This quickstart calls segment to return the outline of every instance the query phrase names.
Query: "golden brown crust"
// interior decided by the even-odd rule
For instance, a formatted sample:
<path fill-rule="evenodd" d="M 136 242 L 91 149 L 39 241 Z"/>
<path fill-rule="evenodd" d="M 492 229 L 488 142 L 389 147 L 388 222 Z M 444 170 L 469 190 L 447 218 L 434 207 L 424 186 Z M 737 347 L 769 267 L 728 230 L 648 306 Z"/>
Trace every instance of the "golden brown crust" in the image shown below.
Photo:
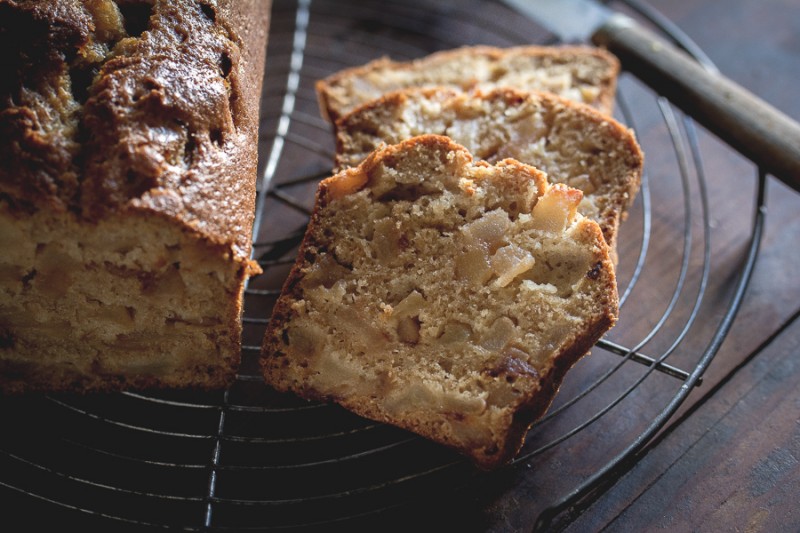
<path fill-rule="evenodd" d="M 494 207 L 498 201 L 526 213 L 530 207 L 520 207 L 524 193 L 508 193 L 510 187 L 532 181 L 539 195 L 550 189 L 543 174 L 515 160 L 504 160 L 492 166 L 484 162 L 474 163 L 464 148 L 441 136 L 424 135 L 375 151 L 360 165 L 321 182 L 307 233 L 275 307 L 264 340 L 261 363 L 267 383 L 281 391 L 292 391 L 307 399 L 334 401 L 362 416 L 397 425 L 466 454 L 479 468 L 490 469 L 510 461 L 522 445 L 527 429 L 549 406 L 566 372 L 616 320 L 618 306 L 614 270 L 598 224 L 580 216 L 568 231 L 584 254 L 576 265 L 589 265 L 574 282 L 587 294 L 596 295 L 590 316 L 581 316 L 579 326 L 565 326 L 565 333 L 556 334 L 558 349 L 541 359 L 521 357 L 521 352 L 506 353 L 504 347 L 485 360 L 471 352 L 452 352 L 442 364 L 469 364 L 469 376 L 481 375 L 481 391 L 494 386 L 520 388 L 509 399 L 486 405 L 478 415 L 471 408 L 461 409 L 462 400 L 452 400 L 448 394 L 457 394 L 446 388 L 443 396 L 431 403 L 423 392 L 420 401 L 398 400 L 413 383 L 444 378 L 436 387 L 452 379 L 463 379 L 463 374 L 426 375 L 428 364 L 440 364 L 420 354 L 419 361 L 399 370 L 400 361 L 417 360 L 412 351 L 428 349 L 421 344 L 415 348 L 389 340 L 393 333 L 381 330 L 375 349 L 351 348 L 337 356 L 331 354 L 349 341 L 331 330 L 316 339 L 321 343 L 313 346 L 295 336 L 296 328 L 313 313 L 315 325 L 326 324 L 312 294 L 320 284 L 333 287 L 353 276 L 359 286 L 370 287 L 375 285 L 345 272 L 350 268 L 384 269 L 383 263 L 365 259 L 365 264 L 349 265 L 351 256 L 339 247 L 345 243 L 330 236 L 339 232 L 331 225 L 340 223 L 345 212 L 362 212 L 360 203 L 347 203 L 346 197 L 370 198 L 379 204 L 385 196 L 389 205 L 404 201 L 406 192 L 384 188 L 384 179 L 409 186 L 404 158 L 415 157 L 415 149 L 451 154 L 438 160 L 444 174 L 461 184 L 463 194 L 483 196 L 490 182 L 503 176 L 504 200 L 488 200 Z M 385 306 L 370 295 L 362 302 L 337 306 L 333 324 L 347 319 L 349 305 L 369 313 L 362 305 L 368 302 L 377 307 Z M 433 219 L 428 222 L 451 241 L 457 237 L 459 229 L 450 237 L 450 227 L 460 228 L 465 225 L 455 218 L 446 220 Z M 405 256 L 395 272 L 387 265 L 386 280 L 397 278 L 414 263 L 436 258 L 417 254 L 416 260 Z M 312 280 L 315 271 L 332 254 L 337 257 L 330 266 L 345 276 Z M 447 309 L 461 308 L 478 322 L 480 309 L 455 299 Z M 363 317 L 352 333 L 360 337 L 372 336 L 370 319 Z M 428 298 L 434 298 L 434 286 L 425 284 L 418 290 Z M 432 327 L 431 310 L 419 315 L 424 327 Z M 390 299 L 386 312 L 399 311 L 403 304 Z M 422 205 L 433 205 L 437 198 L 423 193 Z M 516 308 L 528 304 L 504 292 Z M 460 174 L 465 168 L 484 169 L 467 175 Z M 451 265 L 459 259 L 445 255 L 443 261 Z M 354 370 L 350 365 L 363 369 L 364 374 L 347 374 Z M 435 344 L 432 354 L 448 348 Z M 424 206 L 416 216 L 427 217 Z M 386 319 L 375 317 L 376 324 L 384 324 Z M 355 234 L 347 242 L 360 242 Z M 389 342 L 389 347 L 380 347 L 381 342 Z M 373 356 L 384 363 L 370 361 Z M 468 205 L 459 203 L 459 210 Z M 466 184 L 474 179 L 474 186 Z"/>
<path fill-rule="evenodd" d="M 126 10 L 109 1 L 17 2 L 6 0 L 0 3 L 1 43 L 10 48 L 12 71 L 0 88 L 0 130 L 9 141 L 0 150 L 0 191 L 21 209 L 54 208 L 74 211 L 91 218 L 103 217 L 103 212 L 129 209 L 164 213 L 211 242 L 230 245 L 241 261 L 249 256 L 254 196 L 258 118 L 257 105 L 270 5 L 254 0 L 244 2 L 156 1 L 149 10 L 145 31 L 137 36 L 124 27 Z M 111 18 L 107 29 L 99 22 Z"/>
<path fill-rule="evenodd" d="M 60 90 L 68 83 L 70 71 L 65 59 L 68 52 L 82 49 L 93 42 L 93 36 L 89 31 L 89 16 L 79 2 L 62 2 L 54 9 L 55 4 L 43 1 L 24 3 L 5 1 L 0 3 L 0 47 L 4 55 L 4 73 L 0 80 L 0 134 L 4 140 L 0 145 L 0 192 L 10 195 L 19 203 L 37 200 L 50 208 L 65 209 L 79 189 L 79 170 L 73 162 L 80 145 L 75 139 L 77 124 L 75 112 L 77 106 L 71 98 L 64 98 Z"/>
<path fill-rule="evenodd" d="M 619 60 L 606 50 L 594 47 L 565 45 L 563 46 L 523 46 L 504 48 L 485 46 L 469 46 L 439 52 L 412 61 L 400 62 L 383 57 L 361 66 L 345 69 L 317 82 L 316 88 L 321 110 L 324 117 L 333 124 L 340 117 L 366 101 L 345 102 L 344 98 L 336 93 L 340 90 L 344 82 L 362 78 L 373 72 L 390 71 L 394 74 L 427 70 L 450 61 L 461 60 L 465 57 L 482 57 L 494 62 L 515 55 L 535 58 L 547 64 L 568 64 L 589 59 L 603 65 L 603 77 L 595 83 L 600 92 L 594 105 L 602 111 L 610 114 L 613 108 L 617 79 L 620 69 Z M 448 85 L 458 86 L 463 90 L 470 90 L 483 81 L 460 72 L 458 77 L 450 76 Z M 386 92 L 399 89 L 403 87 L 445 85 L 444 81 L 435 79 L 428 83 L 419 83 L 414 81 L 400 82 L 394 85 L 389 83 L 379 92 Z M 533 87 L 518 87 L 522 89 Z"/>

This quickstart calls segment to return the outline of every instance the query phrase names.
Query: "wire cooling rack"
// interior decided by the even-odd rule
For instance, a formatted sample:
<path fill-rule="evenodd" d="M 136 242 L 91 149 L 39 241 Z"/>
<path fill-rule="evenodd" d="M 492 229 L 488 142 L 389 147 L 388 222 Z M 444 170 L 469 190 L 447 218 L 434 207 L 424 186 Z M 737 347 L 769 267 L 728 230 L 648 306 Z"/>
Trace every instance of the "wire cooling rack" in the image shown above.
<path fill-rule="evenodd" d="M 265 272 L 246 289 L 242 366 L 233 387 L 221 393 L 173 392 L 7 398 L 0 402 L 0 496 L 5 524 L 26 524 L 25 528 L 71 526 L 119 531 L 156 527 L 190 530 L 295 530 L 436 528 L 436 524 L 464 530 L 486 529 L 492 520 L 505 520 L 510 529 L 539 517 L 539 527 L 561 527 L 627 470 L 696 385 L 719 347 L 740 304 L 757 252 L 763 221 L 764 175 L 760 175 L 754 222 L 728 285 L 714 280 L 721 267 L 711 263 L 713 217 L 703 169 L 701 147 L 692 122 L 625 72 L 618 88 L 616 117 L 638 131 L 646 158 L 672 170 L 651 175 L 647 164 L 641 192 L 620 235 L 618 275 L 622 305 L 620 323 L 569 374 L 550 412 L 532 428 L 520 456 L 508 468 L 491 474 L 480 473 L 455 454 L 401 430 L 360 418 L 334 405 L 310 403 L 265 388 L 256 362 L 263 330 L 304 231 L 317 182 L 330 174 L 334 147 L 330 126 L 319 117 L 313 82 L 337 70 L 385 55 L 402 60 L 465 44 L 509 45 L 550 42 L 546 33 L 499 3 L 480 3 L 481 19 L 474 19 L 475 2 L 275 0 L 262 104 L 260 186 L 257 204 L 254 252 Z M 711 63 L 676 27 L 636 1 L 621 6 L 654 24 L 708 67 Z M 660 124 L 638 124 L 643 109 L 657 109 Z M 659 198 L 682 198 L 681 210 Z"/>

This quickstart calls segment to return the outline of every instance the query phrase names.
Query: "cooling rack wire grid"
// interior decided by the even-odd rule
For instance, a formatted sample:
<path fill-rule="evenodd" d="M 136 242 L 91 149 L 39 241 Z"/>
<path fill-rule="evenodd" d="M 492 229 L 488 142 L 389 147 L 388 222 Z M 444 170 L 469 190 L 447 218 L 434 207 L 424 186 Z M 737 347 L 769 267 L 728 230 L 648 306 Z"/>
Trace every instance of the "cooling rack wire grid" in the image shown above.
<path fill-rule="evenodd" d="M 620 323 L 569 374 L 550 412 L 534 426 L 519 457 L 507 468 L 495 474 L 478 473 L 460 457 L 409 433 L 363 419 L 333 405 L 315 404 L 266 389 L 256 364 L 262 333 L 305 229 L 317 182 L 330 174 L 334 148 L 330 126 L 320 118 L 313 82 L 340 69 L 386 55 L 402 60 L 470 43 L 504 46 L 551 42 L 546 33 L 499 3 L 484 4 L 477 20 L 471 2 L 278 0 L 274 1 L 262 109 L 260 178 L 253 254 L 264 270 L 246 289 L 242 365 L 234 386 L 221 393 L 169 392 L 3 399 L 0 445 L 0 491 L 8 523 L 102 527 L 123 531 L 152 526 L 190 530 L 274 530 L 351 528 L 376 524 L 413 525 L 423 508 L 451 521 L 452 509 L 498 498 L 513 486 L 524 486 L 530 499 L 544 502 L 537 510 L 542 528 L 558 526 L 604 491 L 630 467 L 695 386 L 717 352 L 740 305 L 756 257 L 764 220 L 764 174 L 758 173 L 759 191 L 744 260 L 725 273 L 736 280 L 732 286 L 716 279 L 722 267 L 712 263 L 710 194 L 703 168 L 703 155 L 694 123 L 628 73 L 621 73 L 615 116 L 637 132 L 648 161 L 670 161 L 671 172 L 651 175 L 647 164 L 641 190 L 620 235 L 618 275 L 621 303 Z M 712 63 L 680 30 L 642 3 L 617 2 L 652 24 L 710 68 Z M 638 123 L 643 109 L 656 109 L 660 124 Z M 682 209 L 666 208 L 659 198 L 682 197 Z"/>

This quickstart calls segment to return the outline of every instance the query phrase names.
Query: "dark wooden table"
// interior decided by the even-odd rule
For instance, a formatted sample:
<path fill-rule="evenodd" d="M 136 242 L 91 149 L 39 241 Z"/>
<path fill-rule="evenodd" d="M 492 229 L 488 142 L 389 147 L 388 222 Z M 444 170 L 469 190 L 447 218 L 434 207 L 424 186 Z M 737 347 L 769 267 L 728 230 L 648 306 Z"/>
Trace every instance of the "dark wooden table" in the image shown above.
<path fill-rule="evenodd" d="M 332 455 L 341 441 L 316 439 L 310 419 L 334 436 L 367 425 L 331 408 L 291 412 L 292 400 L 278 399 L 278 410 L 260 409 L 277 400 L 259 383 L 256 354 L 275 289 L 279 288 L 294 250 L 281 244 L 268 249 L 273 266 L 251 286 L 269 296 L 250 295 L 246 304 L 244 377 L 224 396 L 187 399 L 161 406 L 135 397 L 13 399 L 0 402 L 0 505 L 7 524 L 28 523 L 32 530 L 67 524 L 90 530 L 137 530 L 141 522 L 175 525 L 189 530 L 259 528 L 293 520 L 300 523 L 330 520 L 318 530 L 351 529 L 422 531 L 530 531 L 542 510 L 588 478 L 635 439 L 680 388 L 680 380 L 629 361 L 587 397 L 531 431 L 525 450 L 538 452 L 512 468 L 486 476 L 458 469 L 456 475 L 438 476 L 439 465 L 459 460 L 435 447 L 384 428 L 371 431 L 388 452 L 352 454 L 348 460 L 314 462 L 302 454 Z M 579 510 L 559 515 L 556 525 L 569 531 L 800 531 L 800 281 L 800 194 L 768 177 L 764 236 L 744 302 L 702 380 L 628 470 L 621 470 Z M 652 355 L 669 354 L 669 364 L 690 371 L 707 349 L 729 306 L 752 234 L 758 178 L 755 166 L 699 127 L 696 143 L 703 160 L 698 171 L 690 153 L 676 154 L 654 94 L 625 73 L 620 85 L 627 113 L 618 108 L 617 117 L 630 118 L 647 157 L 648 192 L 639 196 L 620 235 L 619 279 L 625 288 L 634 277 L 646 223 L 651 225 L 646 262 L 609 339 L 629 347 L 647 338 L 641 352 Z M 280 116 L 292 68 L 297 1 L 275 0 L 263 104 L 261 150 L 263 171 L 277 145 L 282 148 L 258 241 L 275 241 L 304 227 L 316 182 L 330 170 L 333 143 L 328 125 L 320 120 L 312 84 L 317 78 L 387 53 L 401 60 L 464 44 L 504 45 L 547 42 L 553 36 L 496 1 L 399 1 L 313 0 L 290 129 L 280 134 Z M 800 4 L 797 0 L 647 0 L 691 37 L 724 74 L 800 121 Z M 621 359 L 607 350 L 597 349 L 570 372 L 553 408 L 560 408 Z M 644 379 L 618 405 L 574 436 L 560 438 L 639 378 Z M 366 523 L 335 522 L 341 513 L 365 517 Z M 700 172 L 705 179 L 708 211 L 703 208 Z M 683 252 L 688 251 L 685 280 L 680 274 Z M 298 444 L 286 436 L 313 435 Z M 676 285 L 684 288 L 670 308 Z M 684 184 L 678 170 L 690 167 Z M 228 414 L 224 429 L 218 411 Z M 211 471 L 218 485 L 209 489 Z"/>

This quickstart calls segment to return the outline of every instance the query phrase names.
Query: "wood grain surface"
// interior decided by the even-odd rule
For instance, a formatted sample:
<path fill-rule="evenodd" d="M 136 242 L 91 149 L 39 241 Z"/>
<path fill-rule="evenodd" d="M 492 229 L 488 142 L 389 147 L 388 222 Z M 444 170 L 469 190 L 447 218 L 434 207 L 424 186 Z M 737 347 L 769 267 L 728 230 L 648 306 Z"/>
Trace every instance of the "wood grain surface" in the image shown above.
<path fill-rule="evenodd" d="M 386 427 L 360 432 L 369 435 L 362 444 L 349 432 L 368 423 L 335 409 L 293 410 L 297 400 L 278 397 L 259 382 L 256 356 L 267 316 L 289 268 L 319 179 L 330 173 L 334 143 L 330 129 L 321 119 L 313 87 L 317 78 L 385 55 L 404 60 L 467 44 L 508 45 L 550 42 L 551 34 L 496 0 L 440 1 L 314 0 L 293 108 L 265 208 L 268 218 L 258 235 L 261 258 L 275 263 L 250 286 L 261 293 L 248 295 L 243 342 L 251 347 L 240 371 L 248 378 L 226 393 L 227 418 L 223 440 L 217 409 L 181 409 L 182 402 L 143 409 L 136 397 L 6 399 L 0 405 L 0 502 L 11 523 L 26 523 L 32 531 L 68 524 L 87 530 L 139 531 L 139 522 L 175 524 L 193 531 L 282 528 L 284 524 L 334 520 L 332 525 L 309 530 L 422 531 L 530 531 L 540 513 L 602 467 L 645 429 L 681 387 L 681 381 L 597 347 L 569 373 L 552 409 L 559 413 L 534 427 L 522 452 L 532 454 L 514 467 L 485 476 L 458 464 L 459 458 L 431 444 Z M 569 531 L 800 531 L 800 395 L 800 195 L 774 178 L 767 178 L 764 238 L 742 307 L 704 378 L 630 469 L 576 511 L 562 515 L 555 525 Z M 609 339 L 653 357 L 669 355 L 668 364 L 691 371 L 713 338 L 728 305 L 747 254 L 756 207 L 757 170 L 754 164 L 700 126 L 696 132 L 703 165 L 696 169 L 685 137 L 670 141 L 669 119 L 683 125 L 681 113 L 667 117 L 651 90 L 624 71 L 618 93 L 624 97 L 614 116 L 631 123 L 646 155 L 647 189 L 638 197 L 620 231 L 618 276 L 623 292 L 631 287 Z M 645 0 L 689 35 L 725 75 L 794 119 L 800 121 L 800 3 L 796 0 Z M 288 73 L 296 62 L 297 1 L 275 1 L 264 91 L 260 146 L 263 171 L 281 127 Z M 213 498 L 208 497 L 211 448 L 219 462 Z M 569 432 L 608 405 L 608 412 L 572 436 Z M 617 370 L 585 397 L 582 393 L 612 367 Z M 211 528 L 204 523 L 206 504 L 215 506 Z M 648 246 L 643 269 L 636 269 L 642 247 Z M 617 404 L 615 398 L 633 384 L 631 392 Z M 356 523 L 335 520 L 353 514 Z M 203 397 L 213 407 L 223 400 Z M 333 438 L 314 438 L 316 430 Z"/>

